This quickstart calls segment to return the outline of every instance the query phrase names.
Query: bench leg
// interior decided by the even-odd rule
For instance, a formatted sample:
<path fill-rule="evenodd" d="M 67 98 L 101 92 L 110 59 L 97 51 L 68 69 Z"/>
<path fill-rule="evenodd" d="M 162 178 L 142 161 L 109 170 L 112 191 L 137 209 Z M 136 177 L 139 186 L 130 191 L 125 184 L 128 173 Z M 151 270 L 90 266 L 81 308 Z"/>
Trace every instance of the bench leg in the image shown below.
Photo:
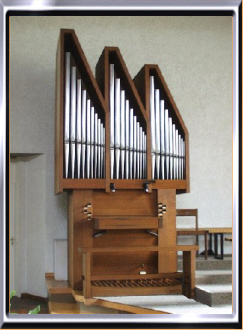
<path fill-rule="evenodd" d="M 83 293 L 85 298 L 91 298 L 91 254 L 90 252 L 87 252 L 83 253 L 83 268 L 84 274 L 83 289 Z"/>
<path fill-rule="evenodd" d="M 196 255 L 195 251 L 183 251 L 183 272 L 184 280 L 183 289 L 183 293 L 186 297 L 191 299 L 195 298 L 195 259 Z"/>

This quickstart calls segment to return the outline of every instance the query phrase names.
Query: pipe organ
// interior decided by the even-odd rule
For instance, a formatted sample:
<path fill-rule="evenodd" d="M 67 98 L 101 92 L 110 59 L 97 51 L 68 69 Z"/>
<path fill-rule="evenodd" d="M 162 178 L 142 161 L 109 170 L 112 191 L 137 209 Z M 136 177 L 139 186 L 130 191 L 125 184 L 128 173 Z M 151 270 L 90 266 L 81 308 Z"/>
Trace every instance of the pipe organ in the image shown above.
<path fill-rule="evenodd" d="M 189 297 L 194 297 L 195 275 L 194 262 L 196 246 L 178 246 L 176 236 L 176 194 L 189 192 L 189 171 L 188 132 L 158 65 L 144 65 L 133 80 L 117 47 L 105 47 L 98 61 L 94 77 L 74 30 L 62 29 L 58 40 L 56 75 L 56 129 L 55 164 L 55 190 L 57 194 L 68 190 L 68 268 L 68 280 L 73 289 L 79 290 L 86 299 L 97 296 L 165 294 L 181 293 Z M 180 273 L 177 269 L 177 251 L 183 251 L 183 269 Z"/>

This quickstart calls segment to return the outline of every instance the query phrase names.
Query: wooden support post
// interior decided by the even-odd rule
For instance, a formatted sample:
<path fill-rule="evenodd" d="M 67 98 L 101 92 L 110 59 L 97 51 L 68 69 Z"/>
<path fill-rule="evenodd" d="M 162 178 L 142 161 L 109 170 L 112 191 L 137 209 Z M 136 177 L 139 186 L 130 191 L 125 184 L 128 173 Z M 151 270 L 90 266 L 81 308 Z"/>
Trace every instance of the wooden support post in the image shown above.
<path fill-rule="evenodd" d="M 196 252 L 194 251 L 183 251 L 183 273 L 184 277 L 183 290 L 183 294 L 188 298 L 195 298 L 195 260 Z"/>
<path fill-rule="evenodd" d="M 82 255 L 79 251 L 80 247 L 93 247 L 93 228 L 92 221 L 87 219 L 89 218 L 88 213 L 84 213 L 84 208 L 89 204 L 93 205 L 93 190 L 75 190 L 69 194 L 69 235 L 68 246 L 69 244 L 68 253 L 69 255 L 68 260 L 68 269 L 69 277 L 68 275 L 69 282 L 72 287 L 77 290 L 82 290 L 82 284 L 81 277 L 84 273 L 82 267 Z"/>
<path fill-rule="evenodd" d="M 91 254 L 90 252 L 86 252 L 84 253 L 83 254 L 83 269 L 84 275 L 83 288 L 83 292 L 84 296 L 86 299 L 91 298 Z"/>
<path fill-rule="evenodd" d="M 158 253 L 158 273 L 173 273 L 177 271 L 177 251 L 172 249 L 177 245 L 176 242 L 176 191 L 172 189 L 170 191 L 169 189 L 165 190 L 161 189 L 157 191 L 157 205 L 160 204 L 166 205 L 166 212 L 163 216 L 163 226 L 158 228 L 158 245 L 160 249 Z M 168 250 L 169 247 L 172 250 Z"/>

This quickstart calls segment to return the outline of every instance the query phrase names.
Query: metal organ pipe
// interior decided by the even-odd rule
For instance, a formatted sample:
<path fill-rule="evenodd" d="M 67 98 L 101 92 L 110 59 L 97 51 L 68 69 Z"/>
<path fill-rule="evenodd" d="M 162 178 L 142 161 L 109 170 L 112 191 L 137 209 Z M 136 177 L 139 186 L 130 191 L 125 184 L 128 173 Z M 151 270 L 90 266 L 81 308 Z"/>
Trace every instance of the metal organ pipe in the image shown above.
<path fill-rule="evenodd" d="M 120 178 L 119 177 L 120 165 L 120 146 L 121 148 L 120 141 L 120 113 L 121 109 L 120 98 L 120 80 L 121 79 L 117 78 L 115 80 L 115 128 L 114 132 L 115 140 L 115 162 L 116 172 L 115 170 L 116 175 L 116 179 Z"/>
<path fill-rule="evenodd" d="M 64 113 L 65 111 L 64 118 L 65 116 L 64 133 L 64 153 L 65 165 L 64 163 L 65 169 L 65 178 L 69 177 L 68 176 L 69 170 L 69 155 L 70 149 L 69 151 L 70 139 L 70 65 L 71 55 L 68 51 L 65 55 L 65 106 Z"/>
<path fill-rule="evenodd" d="M 170 113 L 170 109 L 165 109 L 165 102 L 162 98 L 162 93 L 160 89 L 156 88 L 155 79 L 152 74 L 150 77 L 150 112 L 151 134 L 151 146 L 152 168 L 152 179 L 181 180 L 185 179 L 185 142 L 175 123 L 174 124 Z"/>
<path fill-rule="evenodd" d="M 77 175 L 78 179 L 80 178 L 81 168 L 81 133 L 82 129 L 81 124 L 81 100 L 81 92 L 82 94 L 81 85 L 81 79 L 78 79 L 77 82 Z"/>
<path fill-rule="evenodd" d="M 72 60 L 70 52 L 65 52 L 65 94 L 64 117 L 64 177 L 69 179 L 82 178 L 86 179 L 99 178 L 104 178 L 104 169 L 105 159 L 104 155 L 105 133 L 105 128 L 98 113 L 93 104 L 82 80 L 82 78 L 78 78 L 80 75 L 77 68 Z M 98 154 L 100 148 L 100 156 Z"/>
<path fill-rule="evenodd" d="M 74 178 L 76 155 L 75 149 L 76 129 L 76 67 L 72 67 L 71 70 L 71 177 Z"/>
<path fill-rule="evenodd" d="M 111 134 L 110 139 L 111 174 L 111 179 L 141 179 L 146 178 L 146 142 L 144 129 L 139 121 L 135 108 L 131 105 L 132 103 L 123 87 L 122 79 L 117 74 L 114 64 L 110 64 L 110 130 Z"/>

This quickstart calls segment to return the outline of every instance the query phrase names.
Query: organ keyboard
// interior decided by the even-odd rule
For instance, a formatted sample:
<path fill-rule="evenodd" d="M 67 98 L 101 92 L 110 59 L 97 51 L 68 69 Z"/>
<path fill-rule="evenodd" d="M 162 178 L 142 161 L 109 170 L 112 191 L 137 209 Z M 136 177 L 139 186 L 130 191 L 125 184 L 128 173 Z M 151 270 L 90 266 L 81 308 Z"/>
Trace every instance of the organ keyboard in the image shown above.
<path fill-rule="evenodd" d="M 132 80 L 119 49 L 115 47 L 106 47 L 100 57 L 96 66 L 96 79 L 93 75 L 74 30 L 61 29 L 57 52 L 56 125 L 56 145 L 55 172 L 56 194 L 66 189 L 69 193 L 69 238 L 69 282 L 73 288 L 82 290 L 86 299 L 95 294 L 112 295 L 118 287 L 126 287 L 126 294 L 158 294 L 183 293 L 190 297 L 194 296 L 194 270 L 190 266 L 193 262 L 195 248 L 185 248 L 185 267 L 181 275 L 177 270 L 177 250 L 175 218 L 176 214 L 176 193 L 189 192 L 189 171 L 188 132 L 159 68 L 155 65 L 145 65 Z"/>

